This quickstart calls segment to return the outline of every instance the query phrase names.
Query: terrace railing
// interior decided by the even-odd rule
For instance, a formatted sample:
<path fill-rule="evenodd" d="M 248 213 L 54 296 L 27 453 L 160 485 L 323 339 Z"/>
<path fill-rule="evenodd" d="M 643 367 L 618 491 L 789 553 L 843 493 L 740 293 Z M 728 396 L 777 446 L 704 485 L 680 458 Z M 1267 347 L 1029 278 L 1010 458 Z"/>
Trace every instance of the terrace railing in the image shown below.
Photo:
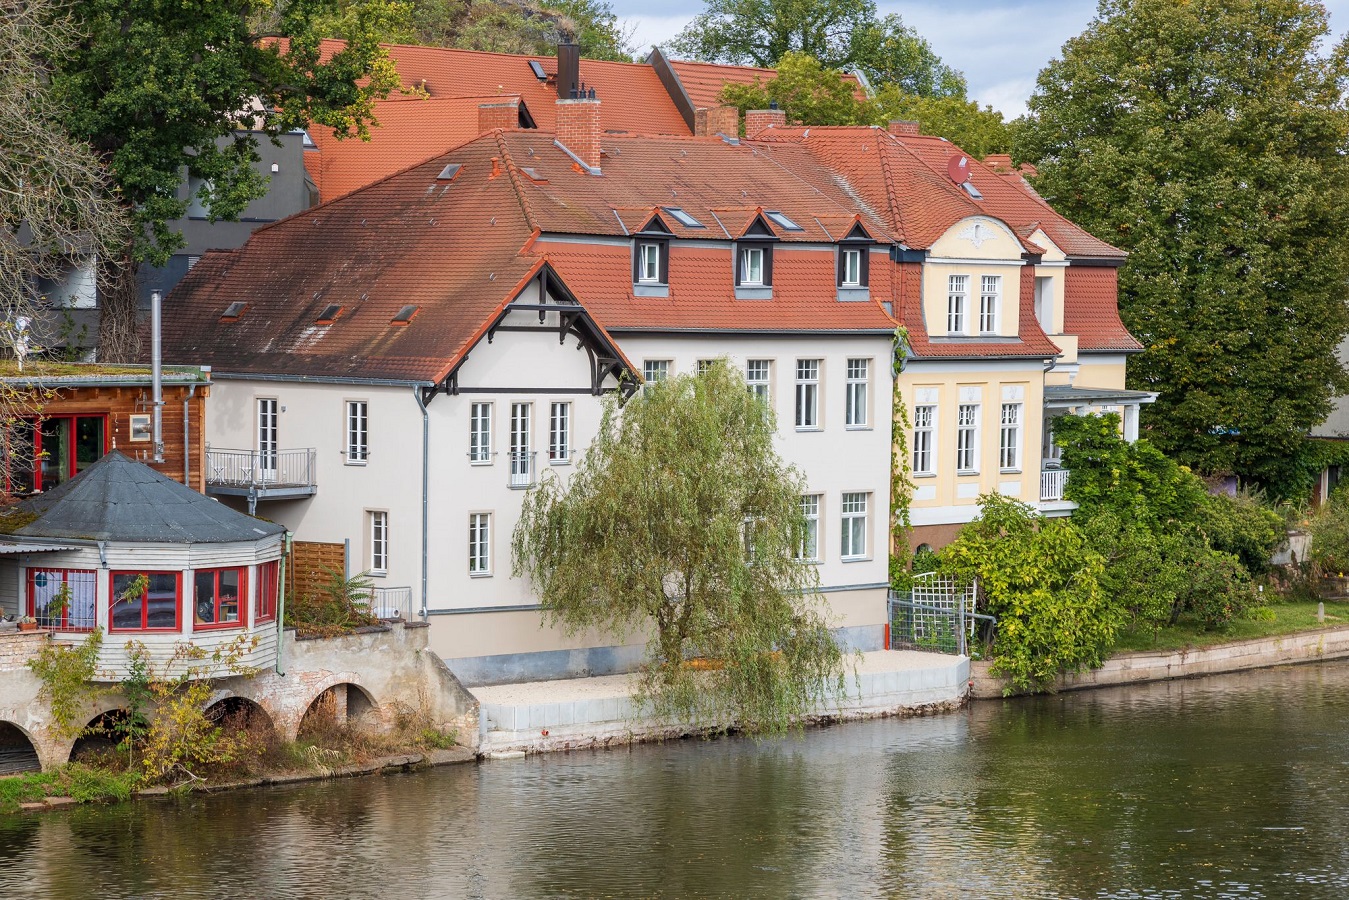
<path fill-rule="evenodd" d="M 1042 502 L 1057 502 L 1063 500 L 1067 481 L 1069 476 L 1069 470 L 1063 469 L 1044 469 L 1041 473 L 1041 483 L 1040 498 Z"/>
<path fill-rule="evenodd" d="M 312 448 L 266 451 L 207 448 L 207 487 L 252 488 L 299 488 L 316 486 L 316 450 Z"/>

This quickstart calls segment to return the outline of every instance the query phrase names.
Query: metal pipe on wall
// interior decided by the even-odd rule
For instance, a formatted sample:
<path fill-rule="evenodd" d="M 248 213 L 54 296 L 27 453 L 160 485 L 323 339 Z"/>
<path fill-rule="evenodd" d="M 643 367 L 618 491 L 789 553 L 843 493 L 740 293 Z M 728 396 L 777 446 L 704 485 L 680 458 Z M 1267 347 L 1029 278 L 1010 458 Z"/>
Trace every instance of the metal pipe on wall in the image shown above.
<path fill-rule="evenodd" d="M 163 396 L 162 375 L 162 343 L 161 334 L 162 312 L 162 293 L 155 289 L 151 294 L 152 318 L 152 387 L 153 409 L 153 461 L 161 465 L 164 461 L 164 447 L 162 425 Z"/>

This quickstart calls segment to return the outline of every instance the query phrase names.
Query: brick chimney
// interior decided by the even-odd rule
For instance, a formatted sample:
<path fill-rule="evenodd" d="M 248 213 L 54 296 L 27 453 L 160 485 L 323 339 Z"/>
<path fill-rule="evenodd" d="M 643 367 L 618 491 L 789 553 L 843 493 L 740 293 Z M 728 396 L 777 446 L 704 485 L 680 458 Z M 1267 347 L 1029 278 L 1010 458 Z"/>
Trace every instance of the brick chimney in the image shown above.
<path fill-rule="evenodd" d="M 572 99 L 559 99 L 556 103 L 556 141 L 594 172 L 598 172 L 601 162 L 601 144 L 600 101 L 591 97 Z"/>
<path fill-rule="evenodd" d="M 1010 174 L 1013 170 L 1011 156 L 1008 154 L 989 154 L 984 158 L 983 162 L 997 174 Z"/>
<path fill-rule="evenodd" d="M 739 113 L 737 107 L 727 106 L 721 106 L 707 109 L 698 109 L 695 113 L 695 136 L 713 136 L 720 134 L 733 138 L 739 137 Z"/>
<path fill-rule="evenodd" d="M 478 130 L 480 134 L 493 129 L 500 129 L 511 130 L 519 127 L 519 101 L 517 97 L 502 101 L 480 104 L 478 108 Z"/>
<path fill-rule="evenodd" d="M 920 125 L 919 121 L 909 120 L 891 120 L 888 124 L 888 129 L 889 133 L 897 135 L 917 135 L 921 134 Z"/>
<path fill-rule="evenodd" d="M 751 138 L 767 128 L 780 128 L 786 126 L 786 115 L 784 110 L 776 109 L 754 110 L 747 111 L 745 121 L 745 133 L 747 138 Z"/>

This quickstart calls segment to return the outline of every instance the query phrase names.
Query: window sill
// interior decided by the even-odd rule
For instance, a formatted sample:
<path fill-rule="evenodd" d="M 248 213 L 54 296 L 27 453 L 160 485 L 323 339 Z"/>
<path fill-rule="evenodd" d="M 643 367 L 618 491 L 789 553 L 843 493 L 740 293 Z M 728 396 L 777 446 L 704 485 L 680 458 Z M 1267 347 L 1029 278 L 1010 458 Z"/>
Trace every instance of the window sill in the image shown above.
<path fill-rule="evenodd" d="M 387 577 L 387 570 L 370 570 L 360 574 L 362 574 L 367 577 L 376 578 L 383 578 Z"/>
<path fill-rule="evenodd" d="M 873 556 L 846 556 L 839 559 L 843 563 L 849 563 L 868 562 L 873 560 Z"/>
<path fill-rule="evenodd" d="M 487 466 L 492 466 L 494 463 L 494 461 L 489 459 L 487 460 L 470 460 L 470 465 L 482 467 Z"/>
<path fill-rule="evenodd" d="M 821 432 L 823 431 L 822 426 L 796 426 L 795 431 L 800 433 Z"/>
<path fill-rule="evenodd" d="M 957 477 L 976 477 L 981 473 L 977 470 L 958 470 L 956 473 Z"/>
<path fill-rule="evenodd" d="M 491 572 L 470 572 L 469 577 L 474 579 L 483 578 L 487 578 L 492 577 L 493 573 Z"/>
<path fill-rule="evenodd" d="M 998 470 L 1000 474 L 1014 474 L 1018 475 L 1023 474 L 1023 470 L 1019 468 L 1009 469 L 1006 468 Z"/>
<path fill-rule="evenodd" d="M 840 285 L 837 289 L 837 301 L 842 302 L 865 302 L 871 299 L 869 287 L 857 285 Z"/>
<path fill-rule="evenodd" d="M 911 472 L 910 475 L 915 478 L 936 478 L 938 474 L 934 471 L 926 471 L 924 472 Z"/>
<path fill-rule="evenodd" d="M 735 287 L 735 299 L 740 300 L 772 300 L 772 289 L 771 285 L 744 285 Z"/>
<path fill-rule="evenodd" d="M 856 425 L 849 425 L 845 426 L 845 430 L 850 431 L 870 431 L 874 430 L 873 426 L 866 424 L 858 424 Z"/>
<path fill-rule="evenodd" d="M 634 283 L 633 288 L 633 297 L 660 298 L 668 298 L 669 294 L 669 288 L 667 284 L 652 283 Z"/>
<path fill-rule="evenodd" d="M 344 466 L 363 467 L 367 466 L 368 462 L 365 460 L 352 460 L 348 459 L 344 461 Z"/>
<path fill-rule="evenodd" d="M 245 627 L 245 623 L 237 621 L 236 622 L 218 623 L 203 623 L 194 622 L 192 630 L 194 633 L 206 631 L 221 631 L 235 629 L 240 629 Z"/>
<path fill-rule="evenodd" d="M 572 464 L 573 460 L 570 458 L 563 458 L 565 459 L 549 460 L 549 466 L 568 466 Z"/>

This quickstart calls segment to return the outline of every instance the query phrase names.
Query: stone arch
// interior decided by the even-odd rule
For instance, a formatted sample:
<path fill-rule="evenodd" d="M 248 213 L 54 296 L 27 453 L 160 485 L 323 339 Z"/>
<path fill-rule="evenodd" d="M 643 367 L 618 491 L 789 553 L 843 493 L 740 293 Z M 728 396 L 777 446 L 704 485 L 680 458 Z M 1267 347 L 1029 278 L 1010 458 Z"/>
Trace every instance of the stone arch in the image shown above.
<path fill-rule="evenodd" d="M 0 776 L 24 772 L 41 770 L 42 766 L 37 744 L 25 729 L 13 722 L 0 720 Z"/>
<path fill-rule="evenodd" d="M 266 744 L 271 743 L 277 734 L 276 724 L 270 712 L 261 704 L 252 698 L 235 694 L 216 698 L 203 712 L 208 720 L 229 732 L 236 733 L 242 731 L 251 733 L 259 743 Z"/>
<path fill-rule="evenodd" d="M 71 761 L 112 751 L 117 743 L 116 733 L 129 717 L 129 711 L 121 706 L 100 711 L 91 717 L 70 748 L 68 757 Z"/>
<path fill-rule="evenodd" d="M 301 719 L 298 732 L 300 736 L 333 728 L 351 728 L 362 730 L 375 726 L 379 720 L 380 706 L 366 688 L 354 682 L 339 680 L 317 692 L 307 706 Z"/>

